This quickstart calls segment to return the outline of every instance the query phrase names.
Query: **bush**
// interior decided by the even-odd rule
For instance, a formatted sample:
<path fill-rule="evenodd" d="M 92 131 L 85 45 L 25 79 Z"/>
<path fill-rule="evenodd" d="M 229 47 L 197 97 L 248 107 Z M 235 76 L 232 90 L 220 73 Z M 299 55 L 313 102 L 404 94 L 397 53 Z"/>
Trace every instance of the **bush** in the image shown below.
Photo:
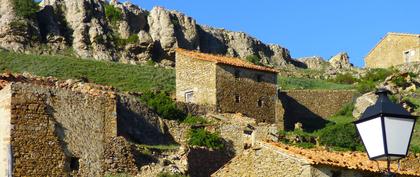
<path fill-rule="evenodd" d="M 352 112 L 353 114 L 354 107 L 355 107 L 353 102 L 349 103 L 348 103 L 344 105 L 343 106 L 336 114 L 335 116 L 342 116 L 351 117 L 353 116 Z"/>
<path fill-rule="evenodd" d="M 188 144 L 194 146 L 198 146 L 210 148 L 215 149 L 220 149 L 224 147 L 223 140 L 219 135 L 215 133 L 211 133 L 207 131 L 202 128 L 198 128 L 200 129 L 191 129 L 189 133 L 188 134 Z"/>
<path fill-rule="evenodd" d="M 388 69 L 370 69 L 364 77 L 360 79 L 359 83 L 357 84 L 356 89 L 361 93 L 366 93 L 372 91 L 374 91 L 376 88 L 376 84 L 382 81 L 383 81 L 395 71 Z"/>
<path fill-rule="evenodd" d="M 376 88 L 376 84 L 372 81 L 362 81 L 357 84 L 356 88 L 358 92 L 363 94 L 364 93 L 371 92 L 369 91 L 374 91 Z"/>
<path fill-rule="evenodd" d="M 175 102 L 169 97 L 167 93 L 163 92 L 158 93 L 154 93 L 149 91 L 150 92 L 146 92 L 139 98 L 143 101 L 160 116 L 165 119 L 174 120 L 183 120 L 186 116 L 182 111 L 178 109 Z"/>
<path fill-rule="evenodd" d="M 28 18 L 33 18 L 35 14 L 39 9 L 39 6 L 37 2 L 33 0 L 13 0 L 13 7 L 16 14 L 16 15 L 20 17 L 30 19 Z"/>
<path fill-rule="evenodd" d="M 330 124 L 328 125 L 324 128 L 317 131 L 316 134 L 318 134 L 320 140 L 320 144 L 337 149 L 344 150 L 349 150 L 353 151 L 362 149 L 362 146 L 361 141 L 357 133 L 356 129 L 354 125 L 350 123 L 346 123 L 348 124 Z"/>
<path fill-rule="evenodd" d="M 386 69 L 379 68 L 375 69 L 372 69 L 368 71 L 366 75 L 361 79 L 363 80 L 367 80 L 375 82 L 384 81 L 388 76 L 392 75 L 394 71 L 389 69 Z"/>
<path fill-rule="evenodd" d="M 246 57 L 246 59 L 247 61 L 257 65 L 262 65 L 261 61 L 260 63 L 260 58 L 258 56 L 254 55 L 250 55 Z"/>
<path fill-rule="evenodd" d="M 353 84 L 357 82 L 359 80 L 354 77 L 353 76 L 353 75 L 349 73 L 344 73 L 346 74 L 338 74 L 334 79 L 330 80 L 335 83 L 344 84 Z"/>
<path fill-rule="evenodd" d="M 130 35 L 127 39 L 124 39 L 117 35 L 113 35 L 113 40 L 116 45 L 116 46 L 121 48 L 127 45 L 128 44 L 134 44 L 139 42 L 139 38 L 137 34 L 132 34 L 134 35 Z"/>
<path fill-rule="evenodd" d="M 205 118 L 198 116 L 194 116 L 189 114 L 183 121 L 183 123 L 192 124 L 190 125 L 203 124 L 207 124 L 207 120 Z"/>
<path fill-rule="evenodd" d="M 109 22 L 111 25 L 115 25 L 120 21 L 122 20 L 122 10 L 111 5 L 107 4 L 104 5 L 105 9 L 105 14 L 106 18 Z"/>
<path fill-rule="evenodd" d="M 420 146 L 412 145 L 411 144 L 410 149 L 412 152 L 412 153 L 416 154 L 420 153 Z"/>

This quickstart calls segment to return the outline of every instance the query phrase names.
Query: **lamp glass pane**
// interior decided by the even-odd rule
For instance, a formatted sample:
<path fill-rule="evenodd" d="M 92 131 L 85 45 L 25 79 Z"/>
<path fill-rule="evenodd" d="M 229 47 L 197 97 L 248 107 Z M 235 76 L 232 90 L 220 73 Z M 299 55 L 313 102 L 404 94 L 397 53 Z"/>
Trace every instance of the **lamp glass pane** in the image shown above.
<path fill-rule="evenodd" d="M 414 119 L 397 118 L 393 117 L 385 117 L 384 122 L 385 124 L 386 140 L 389 154 L 401 155 L 405 155 L 407 151 L 409 144 L 414 124 Z"/>
<path fill-rule="evenodd" d="M 369 155 L 369 157 L 374 157 L 385 154 L 383 138 L 382 127 L 381 118 L 379 117 L 363 122 L 355 124 L 361 137 L 363 141 L 365 147 Z"/>

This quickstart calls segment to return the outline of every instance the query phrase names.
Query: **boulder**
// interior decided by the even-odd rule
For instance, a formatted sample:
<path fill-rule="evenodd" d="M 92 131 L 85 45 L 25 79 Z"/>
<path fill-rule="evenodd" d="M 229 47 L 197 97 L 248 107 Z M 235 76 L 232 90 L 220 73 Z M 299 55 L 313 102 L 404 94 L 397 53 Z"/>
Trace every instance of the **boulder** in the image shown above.
<path fill-rule="evenodd" d="M 305 67 L 305 68 L 312 69 L 324 69 L 326 65 L 327 66 L 329 65 L 327 61 L 325 61 L 322 57 L 318 56 L 314 56 L 310 57 L 306 57 L 298 58 L 297 60 L 303 63 Z"/>
<path fill-rule="evenodd" d="M 338 69 L 349 69 L 353 67 L 354 66 L 350 63 L 348 55 L 346 52 L 340 52 L 329 60 L 330 65 L 335 68 Z"/>
<path fill-rule="evenodd" d="M 366 109 L 366 108 L 375 104 L 378 97 L 377 96 L 374 92 L 370 92 L 361 96 L 356 99 L 355 106 L 352 114 L 353 116 L 354 117 L 358 119 L 361 115 Z"/>

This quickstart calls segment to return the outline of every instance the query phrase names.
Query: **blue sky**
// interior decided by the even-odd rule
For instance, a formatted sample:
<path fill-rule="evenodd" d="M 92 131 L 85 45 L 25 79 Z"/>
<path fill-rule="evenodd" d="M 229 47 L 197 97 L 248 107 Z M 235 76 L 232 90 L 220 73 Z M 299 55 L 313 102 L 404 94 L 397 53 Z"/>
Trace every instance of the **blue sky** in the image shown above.
<path fill-rule="evenodd" d="M 196 19 L 198 23 L 236 31 L 243 31 L 267 43 L 273 43 L 282 45 L 290 50 L 292 57 L 296 58 L 306 56 L 321 56 L 327 59 L 341 51 L 348 51 L 351 62 L 358 66 L 364 66 L 363 58 L 387 32 L 420 33 L 420 0 L 327 0 L 209 0 L 205 1 L 191 0 L 132 0 L 131 2 L 149 10 L 154 6 L 162 6 L 168 9 L 178 10 Z"/>

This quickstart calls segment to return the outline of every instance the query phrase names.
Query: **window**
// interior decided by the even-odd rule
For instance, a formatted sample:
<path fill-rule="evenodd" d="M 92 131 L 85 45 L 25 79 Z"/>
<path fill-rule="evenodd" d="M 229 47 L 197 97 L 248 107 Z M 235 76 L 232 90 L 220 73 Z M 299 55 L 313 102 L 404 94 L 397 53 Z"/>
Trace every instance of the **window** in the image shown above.
<path fill-rule="evenodd" d="M 408 63 L 412 61 L 412 57 L 414 57 L 415 53 L 413 50 L 408 50 L 403 52 L 405 53 L 403 54 L 404 56 L 405 63 Z"/>
<path fill-rule="evenodd" d="M 257 105 L 259 107 L 263 107 L 264 101 L 260 98 L 259 100 L 258 98 Z"/>
<path fill-rule="evenodd" d="M 235 103 L 240 103 L 240 96 L 239 95 L 235 95 Z"/>
<path fill-rule="evenodd" d="M 194 95 L 193 91 L 187 91 L 189 92 L 185 92 L 185 102 L 187 103 L 191 103 L 193 100 L 193 93 Z"/>
<path fill-rule="evenodd" d="M 75 157 L 71 157 L 70 160 L 70 167 L 71 171 L 78 171 L 79 169 L 79 158 Z"/>
<path fill-rule="evenodd" d="M 240 76 L 240 71 L 239 70 L 235 70 L 234 72 L 234 76 L 235 78 L 239 78 Z"/>
<path fill-rule="evenodd" d="M 262 75 L 261 74 L 257 74 L 256 77 L 257 82 L 261 82 L 262 80 Z"/>

